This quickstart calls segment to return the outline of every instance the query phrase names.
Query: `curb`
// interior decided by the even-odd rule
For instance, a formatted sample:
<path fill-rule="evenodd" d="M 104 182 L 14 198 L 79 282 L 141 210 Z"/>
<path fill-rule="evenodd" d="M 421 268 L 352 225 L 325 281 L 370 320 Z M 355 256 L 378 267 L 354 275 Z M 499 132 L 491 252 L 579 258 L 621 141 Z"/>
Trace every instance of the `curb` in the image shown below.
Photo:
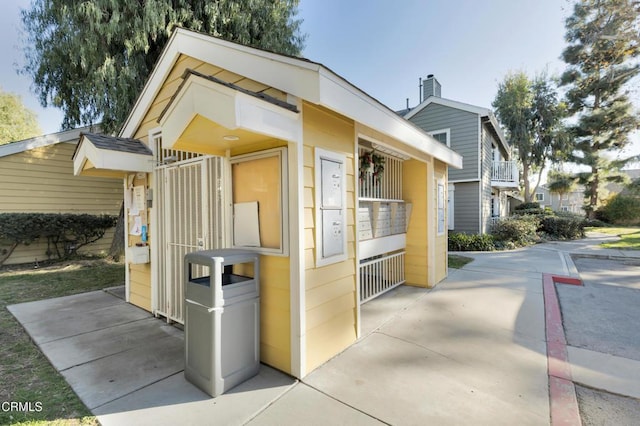
<path fill-rule="evenodd" d="M 545 312 L 545 328 L 547 344 L 547 351 L 551 426 L 568 425 L 582 425 L 581 421 L 575 388 L 572 378 L 570 365 L 568 359 L 566 338 L 563 327 L 559 301 L 555 287 L 556 283 L 561 283 L 573 285 L 583 285 L 579 279 L 554 275 L 544 273 L 543 278 L 543 292 Z"/>

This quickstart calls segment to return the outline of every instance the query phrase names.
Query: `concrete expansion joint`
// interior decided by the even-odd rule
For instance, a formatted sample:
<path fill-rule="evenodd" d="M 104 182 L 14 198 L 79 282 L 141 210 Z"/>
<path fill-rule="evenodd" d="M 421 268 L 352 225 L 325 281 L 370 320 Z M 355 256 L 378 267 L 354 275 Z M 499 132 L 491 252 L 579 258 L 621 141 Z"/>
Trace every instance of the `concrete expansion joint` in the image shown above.
<path fill-rule="evenodd" d="M 332 396 L 332 395 L 308 383 L 303 380 L 299 382 L 318 392 L 338 403 L 354 410 L 362 414 L 383 424 L 387 425 L 391 425 L 391 424 L 358 408 Z"/>
<path fill-rule="evenodd" d="M 93 412 L 103 406 L 111 403 L 117 400 L 124 399 L 133 394 L 143 389 L 149 388 L 153 385 L 176 375 L 184 373 L 184 370 L 180 370 L 180 371 L 165 377 L 160 378 L 157 380 L 148 383 L 141 387 L 134 389 L 130 392 L 123 395 L 120 395 L 112 400 L 106 401 L 100 404 L 93 407 L 87 407 Z"/>
<path fill-rule="evenodd" d="M 117 325 L 100 328 L 94 330 L 90 330 L 66 336 L 61 337 L 56 339 L 48 340 L 41 342 L 43 344 L 47 344 L 68 339 L 97 332 L 98 331 L 106 330 L 117 327 L 120 327 L 124 325 L 133 323 L 146 320 L 148 318 L 139 318 L 141 319 L 136 319 L 129 321 L 118 323 Z M 29 324 L 26 321 L 25 324 Z"/>
<path fill-rule="evenodd" d="M 380 331 L 376 331 L 376 333 L 396 340 L 415 346 L 428 351 L 435 354 L 443 357 L 449 360 L 460 363 L 456 360 L 450 357 L 445 354 L 435 351 L 432 349 L 412 341 L 408 340 L 395 336 Z"/>
<path fill-rule="evenodd" d="M 247 424 L 249 423 L 260 415 L 290 392 L 300 383 L 304 383 L 299 379 L 295 379 L 293 383 L 288 386 L 286 390 L 260 408 L 249 418 L 242 424 Z"/>

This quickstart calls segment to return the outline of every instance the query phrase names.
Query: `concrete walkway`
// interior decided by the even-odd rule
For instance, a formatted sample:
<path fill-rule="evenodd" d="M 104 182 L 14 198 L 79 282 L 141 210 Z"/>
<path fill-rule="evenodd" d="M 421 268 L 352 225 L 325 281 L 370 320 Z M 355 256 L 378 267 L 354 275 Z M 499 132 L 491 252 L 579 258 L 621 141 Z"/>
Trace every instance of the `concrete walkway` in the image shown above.
<path fill-rule="evenodd" d="M 542 274 L 574 275 L 578 274 L 569 252 L 623 257 L 629 252 L 612 254 L 593 247 L 600 239 L 590 239 L 575 243 L 544 244 L 509 252 L 463 253 L 476 259 L 461 270 L 450 270 L 450 276 L 432 291 L 404 286 L 362 306 L 363 336 L 359 341 L 300 381 L 263 365 L 259 375 L 213 400 L 183 379 L 182 332 L 107 293 L 99 292 L 10 306 L 10 309 L 103 425 L 222 424 L 282 425 L 373 424 L 501 424 L 548 425 L 550 421 L 549 389 Z"/>

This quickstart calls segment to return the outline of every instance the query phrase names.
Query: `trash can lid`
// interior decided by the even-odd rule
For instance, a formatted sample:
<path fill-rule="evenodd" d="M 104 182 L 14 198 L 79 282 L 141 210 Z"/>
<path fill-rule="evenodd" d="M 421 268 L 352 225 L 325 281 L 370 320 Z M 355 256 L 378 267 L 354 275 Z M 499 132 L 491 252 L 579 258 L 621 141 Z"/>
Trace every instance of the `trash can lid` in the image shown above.
<path fill-rule="evenodd" d="M 212 261 L 217 261 L 226 264 L 232 264 L 246 262 L 255 260 L 259 255 L 257 252 L 245 249 L 217 249 L 213 250 L 204 250 L 192 252 L 185 255 L 185 260 L 197 263 L 209 263 Z"/>

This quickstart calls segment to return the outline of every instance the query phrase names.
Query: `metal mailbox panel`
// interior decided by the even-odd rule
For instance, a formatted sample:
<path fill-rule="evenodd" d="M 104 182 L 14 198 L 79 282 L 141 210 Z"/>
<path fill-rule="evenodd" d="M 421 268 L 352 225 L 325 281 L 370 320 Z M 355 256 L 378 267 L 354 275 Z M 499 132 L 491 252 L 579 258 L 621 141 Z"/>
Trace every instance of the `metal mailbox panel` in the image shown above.
<path fill-rule="evenodd" d="M 345 245 L 343 230 L 343 222 L 344 218 L 341 210 L 322 210 L 322 225 L 323 239 L 322 254 L 324 258 L 343 254 Z"/>
<path fill-rule="evenodd" d="M 343 195 L 342 190 L 343 184 L 342 180 L 343 174 L 342 170 L 343 164 L 339 162 L 323 158 L 321 161 L 321 179 L 322 191 L 321 208 L 341 208 L 342 206 Z"/>

